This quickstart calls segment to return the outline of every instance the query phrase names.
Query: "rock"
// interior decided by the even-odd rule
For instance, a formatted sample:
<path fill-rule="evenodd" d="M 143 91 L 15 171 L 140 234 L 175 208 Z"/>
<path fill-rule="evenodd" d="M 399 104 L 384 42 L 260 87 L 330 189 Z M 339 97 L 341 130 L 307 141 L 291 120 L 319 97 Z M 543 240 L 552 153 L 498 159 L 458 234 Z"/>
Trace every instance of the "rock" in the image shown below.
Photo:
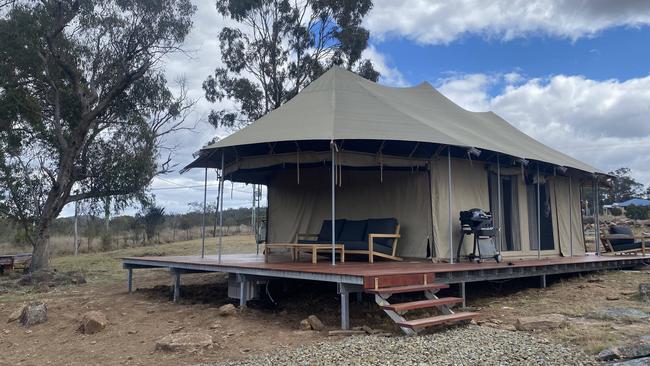
<path fill-rule="evenodd" d="M 83 314 L 81 321 L 80 331 L 85 334 L 93 334 L 101 331 L 108 325 L 108 321 L 106 317 L 102 312 L 98 311 L 90 311 Z"/>
<path fill-rule="evenodd" d="M 237 311 L 236 307 L 232 304 L 226 304 L 220 307 L 219 307 L 217 311 L 218 315 L 223 316 L 230 316 L 235 315 Z"/>
<path fill-rule="evenodd" d="M 366 333 L 365 331 L 361 330 L 330 330 L 328 333 L 329 336 L 344 336 L 361 335 L 365 335 Z"/>
<path fill-rule="evenodd" d="M 213 322 L 209 327 L 209 329 L 218 329 L 222 327 L 221 323 L 217 321 Z"/>
<path fill-rule="evenodd" d="M 13 311 L 9 316 L 7 322 L 10 323 L 12 322 L 20 319 L 27 305 L 23 304 L 22 305 Z"/>
<path fill-rule="evenodd" d="M 617 360 L 621 359 L 621 356 L 617 348 L 607 348 L 599 353 L 596 357 L 597 361 L 602 361 L 604 362 Z"/>
<path fill-rule="evenodd" d="M 619 297 L 614 295 L 615 296 L 613 296 L 609 295 L 611 296 L 606 296 L 606 300 L 611 301 L 619 300 L 620 299 Z"/>
<path fill-rule="evenodd" d="M 643 357 L 645 358 L 634 359 L 610 364 L 610 366 L 646 366 L 650 365 L 650 357 Z"/>
<path fill-rule="evenodd" d="M 171 352 L 176 352 L 191 351 L 213 346 L 213 340 L 211 336 L 205 333 L 196 332 L 194 333 L 176 333 L 170 334 L 156 341 L 155 348 L 157 350 Z"/>
<path fill-rule="evenodd" d="M 321 320 L 316 316 L 314 315 L 310 315 L 307 319 L 312 329 L 316 331 L 320 331 L 324 329 L 325 327 Z"/>
<path fill-rule="evenodd" d="M 302 330 L 312 330 L 312 329 L 311 325 L 308 319 L 302 319 L 299 325 L 299 329 Z"/>
<path fill-rule="evenodd" d="M 634 342 L 636 343 L 627 344 L 623 346 L 618 347 L 618 352 L 621 356 L 622 359 L 631 359 L 645 357 L 650 356 L 650 343 L 642 342 Z"/>
<path fill-rule="evenodd" d="M 568 326 L 567 318 L 563 315 L 559 314 L 543 314 L 545 315 L 518 318 L 515 327 L 517 330 L 524 331 L 543 330 L 554 329 Z"/>
<path fill-rule="evenodd" d="M 604 320 L 612 320 L 631 321 L 635 321 L 648 318 L 650 315 L 640 310 L 632 308 L 608 308 L 606 309 L 599 309 L 591 312 L 587 315 L 592 318 Z"/>
<path fill-rule="evenodd" d="M 650 284 L 639 284 L 639 293 L 641 301 L 645 302 L 649 302 L 650 300 Z"/>
<path fill-rule="evenodd" d="M 28 327 L 37 324 L 43 323 L 47 321 L 47 307 L 45 303 L 41 302 L 32 302 L 27 304 L 23 310 L 20 317 L 20 323 L 24 326 Z"/>

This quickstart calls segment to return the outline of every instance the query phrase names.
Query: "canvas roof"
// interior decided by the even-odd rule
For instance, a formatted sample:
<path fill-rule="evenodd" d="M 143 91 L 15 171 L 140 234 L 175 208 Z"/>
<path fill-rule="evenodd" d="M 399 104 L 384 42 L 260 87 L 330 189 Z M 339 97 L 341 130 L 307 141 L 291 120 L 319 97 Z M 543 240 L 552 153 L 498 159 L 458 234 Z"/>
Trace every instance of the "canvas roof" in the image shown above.
<path fill-rule="evenodd" d="M 245 145 L 286 141 L 327 140 L 387 140 L 431 143 L 491 150 L 518 158 L 540 161 L 593 173 L 602 173 L 595 168 L 545 145 L 528 136 L 493 112 L 473 112 L 465 110 L 448 99 L 426 82 L 413 87 L 400 88 L 384 86 L 370 81 L 339 67 L 333 67 L 284 105 L 262 117 L 250 125 L 211 145 L 204 147 L 202 151 Z M 187 168 L 201 166 L 201 164 L 192 164 Z"/>

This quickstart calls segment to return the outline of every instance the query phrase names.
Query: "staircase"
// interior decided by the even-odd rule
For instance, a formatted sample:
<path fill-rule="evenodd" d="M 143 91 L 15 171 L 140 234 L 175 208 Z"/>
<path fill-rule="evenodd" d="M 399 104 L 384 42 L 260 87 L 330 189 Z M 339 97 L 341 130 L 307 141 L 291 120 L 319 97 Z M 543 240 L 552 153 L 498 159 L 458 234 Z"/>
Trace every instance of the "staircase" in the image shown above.
<path fill-rule="evenodd" d="M 464 301 L 460 297 L 444 297 L 440 298 L 435 295 L 438 291 L 449 287 L 448 285 L 434 282 L 435 273 L 417 273 L 415 274 L 383 275 L 366 277 L 364 284 L 364 289 L 366 293 L 374 294 L 376 303 L 407 335 L 414 335 L 426 328 L 433 326 L 456 323 L 471 320 L 479 315 L 474 312 L 454 312 L 451 307 Z M 394 294 L 405 293 L 417 293 L 422 292 L 427 299 L 401 303 L 391 303 L 387 300 Z M 435 309 L 441 314 L 439 315 L 416 319 L 408 319 L 404 317 L 409 311 L 420 309 Z"/>

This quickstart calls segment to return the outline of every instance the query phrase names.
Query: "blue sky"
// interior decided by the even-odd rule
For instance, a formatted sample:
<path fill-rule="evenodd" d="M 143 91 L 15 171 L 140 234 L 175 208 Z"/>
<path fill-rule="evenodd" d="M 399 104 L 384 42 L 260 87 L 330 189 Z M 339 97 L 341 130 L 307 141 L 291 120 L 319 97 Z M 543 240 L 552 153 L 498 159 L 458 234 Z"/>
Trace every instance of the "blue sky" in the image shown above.
<path fill-rule="evenodd" d="M 434 81 L 447 76 L 450 72 L 473 73 L 508 73 L 516 70 L 530 77 L 542 77 L 559 74 L 572 75 L 581 75 L 594 80 L 618 79 L 623 80 L 648 75 L 650 71 L 650 31 L 649 27 L 635 28 L 621 26 L 605 30 L 594 36 L 575 40 L 544 35 L 533 35 L 508 41 L 497 39 L 490 39 L 474 34 L 463 37 L 449 44 L 435 45 L 420 45 L 411 40 L 395 36 L 383 41 L 371 40 L 376 48 L 389 58 L 392 65 L 401 71 L 404 77 L 412 84 L 426 79 Z"/>
<path fill-rule="evenodd" d="M 428 81 L 449 98 L 466 109 L 477 111 L 492 110 L 526 133 L 546 144 L 606 171 L 624 166 L 632 168 L 634 177 L 646 186 L 650 185 L 650 1 L 626 0 L 374 0 L 374 7 L 364 20 L 364 25 L 371 33 L 371 43 L 363 56 L 372 60 L 382 74 L 381 83 L 393 86 L 406 86 Z M 173 160 L 181 167 L 193 160 L 191 154 L 216 135 L 225 136 L 229 131 L 217 131 L 206 122 L 210 109 L 233 105 L 225 100 L 221 106 L 208 103 L 203 97 L 201 82 L 220 64 L 218 34 L 224 25 L 234 25 L 217 14 L 213 0 L 195 0 L 198 9 L 192 30 L 183 47 L 189 53 L 172 56 L 164 65 L 168 80 L 185 78 L 190 97 L 198 99 L 196 109 L 187 123 L 197 123 L 196 131 L 179 133 L 171 138 L 178 147 Z M 194 170 L 182 175 L 174 173 L 153 180 L 152 189 L 158 202 L 170 212 L 185 212 L 189 201 L 202 201 L 203 171 Z M 238 184 L 226 198 L 225 207 L 250 206 L 252 188 Z M 210 172 L 209 199 L 214 198 L 215 173 Z M 65 208 L 63 215 L 72 214 L 72 208 Z"/>

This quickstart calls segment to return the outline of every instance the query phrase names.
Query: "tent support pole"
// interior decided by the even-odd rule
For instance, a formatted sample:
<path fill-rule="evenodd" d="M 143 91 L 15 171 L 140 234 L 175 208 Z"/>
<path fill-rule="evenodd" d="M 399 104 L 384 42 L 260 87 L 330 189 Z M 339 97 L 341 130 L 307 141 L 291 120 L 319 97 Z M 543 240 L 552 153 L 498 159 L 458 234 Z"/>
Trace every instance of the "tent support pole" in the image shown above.
<path fill-rule="evenodd" d="M 203 204 L 202 225 L 202 232 L 201 253 L 201 258 L 204 258 L 205 254 L 205 226 L 206 212 L 207 190 L 207 178 L 208 170 L 209 169 L 205 168 L 204 181 L 204 191 Z"/>
<path fill-rule="evenodd" d="M 503 250 L 501 229 L 503 220 L 502 213 L 502 200 L 501 183 L 500 160 L 500 156 L 497 152 L 497 183 L 496 181 L 497 187 L 497 205 L 498 209 L 497 214 L 498 223 L 497 232 L 497 236 L 499 252 Z"/>
<path fill-rule="evenodd" d="M 541 219 L 540 186 L 539 162 L 537 162 L 537 176 L 536 174 L 537 182 L 536 186 L 537 196 L 537 245 L 538 259 L 541 259 Z"/>
<path fill-rule="evenodd" d="M 448 207 L 448 219 L 449 241 L 449 247 L 450 263 L 454 264 L 453 236 L 452 229 L 453 231 L 452 222 L 452 189 L 451 166 L 451 145 L 448 148 Z M 458 244 L 462 246 L 462 243 Z"/>
<path fill-rule="evenodd" d="M 330 146 L 331 150 L 331 217 L 332 223 L 331 227 L 332 249 L 332 266 L 336 265 L 335 258 L 335 243 L 336 239 L 335 234 L 335 198 L 336 176 L 336 160 L 335 143 L 333 140 Z"/>
<path fill-rule="evenodd" d="M 600 243 L 600 233 L 599 200 L 599 183 L 598 176 L 596 176 L 594 182 L 595 180 L 594 191 L 594 201 L 593 206 L 595 222 L 595 236 L 594 241 L 596 248 L 596 255 L 601 256 Z"/>
<path fill-rule="evenodd" d="M 573 177 L 569 176 L 569 219 L 570 249 L 570 257 L 573 257 L 573 217 L 572 219 L 573 211 L 573 201 L 572 182 L 572 178 Z"/>
<path fill-rule="evenodd" d="M 218 262 L 221 263 L 222 254 L 223 228 L 223 193 L 225 177 L 224 172 L 224 155 L 222 151 L 221 158 L 221 176 L 219 190 L 219 197 L 220 201 L 219 208 L 219 223 L 220 229 L 218 255 Z"/>

